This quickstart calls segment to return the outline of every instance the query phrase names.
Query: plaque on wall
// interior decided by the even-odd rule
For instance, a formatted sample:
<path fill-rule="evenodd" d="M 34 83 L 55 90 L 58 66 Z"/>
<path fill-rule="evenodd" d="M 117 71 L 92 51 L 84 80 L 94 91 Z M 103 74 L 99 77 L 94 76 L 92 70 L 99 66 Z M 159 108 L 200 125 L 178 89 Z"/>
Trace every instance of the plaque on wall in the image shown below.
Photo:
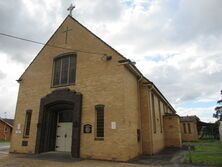
<path fill-rule="evenodd" d="M 86 124 L 85 126 L 84 124 L 83 131 L 85 133 L 92 133 L 92 125 L 88 124 Z"/>

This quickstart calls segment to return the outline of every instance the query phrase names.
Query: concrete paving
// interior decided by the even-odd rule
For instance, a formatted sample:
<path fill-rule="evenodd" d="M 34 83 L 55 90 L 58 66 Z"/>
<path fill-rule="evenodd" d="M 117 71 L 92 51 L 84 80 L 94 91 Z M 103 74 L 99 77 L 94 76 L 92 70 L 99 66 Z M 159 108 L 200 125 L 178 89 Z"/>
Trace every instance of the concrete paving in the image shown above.
<path fill-rule="evenodd" d="M 70 154 L 58 152 L 52 152 L 35 155 L 19 154 L 0 154 L 0 167 L 55 167 L 199 167 L 197 166 L 190 165 L 188 164 L 184 164 L 180 163 L 180 159 L 182 152 L 178 150 L 166 150 L 155 156 L 143 156 L 138 159 L 135 160 L 127 163 L 119 162 L 101 161 L 97 160 L 93 160 L 75 159 L 70 156 Z"/>
<path fill-rule="evenodd" d="M 67 161 L 59 161 L 35 158 L 26 157 L 23 155 L 24 156 L 12 155 L 8 155 L 8 156 L 2 159 L 0 159 L 0 167 L 197 167 L 199 166 L 195 166 L 183 164 L 175 164 L 167 165 L 161 164 L 163 165 L 154 164 L 156 165 L 140 164 L 127 163 L 117 162 L 104 161 L 92 160 L 85 160 Z"/>
<path fill-rule="evenodd" d="M 6 142 L 0 142 L 0 157 L 2 153 L 3 154 L 8 154 L 10 146 L 10 143 Z"/>
<path fill-rule="evenodd" d="M 151 156 L 147 156 L 145 155 L 141 156 L 138 158 L 131 161 L 129 162 L 139 164 L 158 165 L 167 165 L 178 164 L 182 163 L 183 159 L 183 156 L 186 151 L 180 149 L 174 148 L 168 148 L 170 149 L 166 149 L 159 153 Z"/>

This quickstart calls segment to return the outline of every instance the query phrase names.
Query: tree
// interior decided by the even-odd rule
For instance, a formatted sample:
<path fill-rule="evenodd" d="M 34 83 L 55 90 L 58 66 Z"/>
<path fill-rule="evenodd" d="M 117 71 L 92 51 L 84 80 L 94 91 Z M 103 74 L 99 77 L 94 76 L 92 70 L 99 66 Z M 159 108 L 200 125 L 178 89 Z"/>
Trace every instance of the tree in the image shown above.
<path fill-rule="evenodd" d="M 221 121 L 222 121 L 222 89 L 221 92 L 221 99 L 217 101 L 218 106 L 215 108 L 216 113 L 213 115 L 213 116 Z"/>

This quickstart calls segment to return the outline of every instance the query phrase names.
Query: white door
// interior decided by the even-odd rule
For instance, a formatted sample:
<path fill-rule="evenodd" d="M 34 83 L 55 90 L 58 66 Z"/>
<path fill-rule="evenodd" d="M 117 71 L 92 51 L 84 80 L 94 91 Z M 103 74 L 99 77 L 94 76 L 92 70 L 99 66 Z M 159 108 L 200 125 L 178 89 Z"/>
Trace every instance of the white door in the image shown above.
<path fill-rule="evenodd" d="M 72 122 L 58 122 L 57 125 L 56 143 L 56 147 L 55 149 L 56 151 L 71 152 L 72 136 Z"/>

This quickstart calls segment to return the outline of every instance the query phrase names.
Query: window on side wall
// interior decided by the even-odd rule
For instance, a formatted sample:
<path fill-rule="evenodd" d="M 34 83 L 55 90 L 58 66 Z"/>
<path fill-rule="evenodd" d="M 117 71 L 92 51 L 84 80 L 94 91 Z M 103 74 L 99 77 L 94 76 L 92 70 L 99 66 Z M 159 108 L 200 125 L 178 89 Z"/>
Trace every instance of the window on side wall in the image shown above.
<path fill-rule="evenodd" d="M 155 134 L 156 132 L 156 119 L 155 106 L 155 101 L 153 100 L 155 100 L 153 92 L 151 96 L 152 96 L 152 110 L 153 124 L 153 128 Z"/>
<path fill-rule="evenodd" d="M 95 106 L 96 114 L 96 133 L 95 131 L 96 138 L 94 139 L 99 140 L 104 140 L 104 105 L 97 105 Z"/>
<path fill-rule="evenodd" d="M 188 131 L 190 135 L 191 133 L 191 127 L 189 122 L 188 124 Z"/>
<path fill-rule="evenodd" d="M 186 125 L 187 124 L 183 123 L 183 128 L 185 135 L 187 133 L 186 129 Z"/>
<path fill-rule="evenodd" d="M 158 99 L 158 104 L 159 114 L 160 128 L 160 130 L 161 134 L 163 130 L 161 129 L 163 128 L 162 125 L 162 118 L 161 105 L 160 106 L 161 101 L 159 100 Z"/>
<path fill-rule="evenodd" d="M 28 136 L 29 138 L 30 133 L 31 119 L 32 114 L 32 110 L 28 110 L 26 111 L 25 120 L 24 128 L 23 137 L 27 138 Z"/>
<path fill-rule="evenodd" d="M 76 75 L 76 56 L 75 54 L 72 54 L 68 55 L 60 56 L 54 59 L 53 77 L 52 86 L 56 87 L 57 86 L 63 86 L 73 84 L 75 83 Z"/>

